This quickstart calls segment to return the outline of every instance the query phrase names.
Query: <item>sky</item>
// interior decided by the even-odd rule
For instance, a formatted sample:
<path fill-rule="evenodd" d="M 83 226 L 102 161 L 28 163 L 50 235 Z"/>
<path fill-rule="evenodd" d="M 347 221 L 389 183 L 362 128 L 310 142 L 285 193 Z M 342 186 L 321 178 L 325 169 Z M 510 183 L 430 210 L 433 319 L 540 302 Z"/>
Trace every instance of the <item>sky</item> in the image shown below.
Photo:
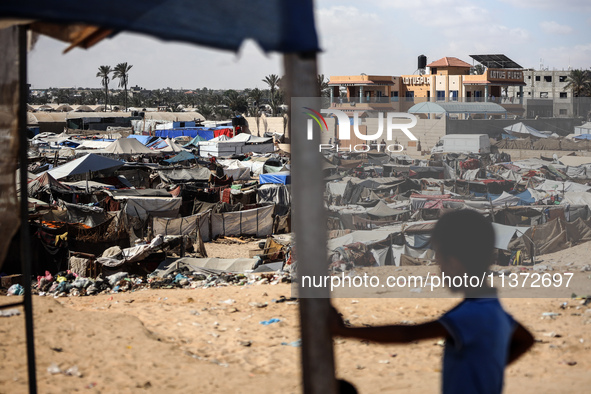
<path fill-rule="evenodd" d="M 351 1 L 315 0 L 316 23 L 322 52 L 319 56 L 319 73 L 326 75 L 399 75 L 414 74 L 417 70 L 417 56 L 426 54 L 428 63 L 446 56 L 455 57 L 472 64 L 471 54 L 504 54 L 525 68 L 574 69 L 591 69 L 591 0 L 381 0 Z M 266 88 L 263 78 L 270 74 L 283 75 L 281 55 L 263 53 L 254 41 L 245 41 L 238 53 L 210 49 L 193 45 L 167 42 L 137 34 L 121 33 L 87 50 L 75 49 L 64 55 L 62 51 L 67 45 L 47 37 L 41 37 L 29 55 L 29 81 L 33 90 L 55 87 L 99 88 L 101 80 L 95 76 L 100 65 L 114 65 L 123 62 L 133 65 L 129 79 L 129 86 L 138 85 L 147 89 L 170 88 L 194 89 L 198 88 L 223 89 Z"/>

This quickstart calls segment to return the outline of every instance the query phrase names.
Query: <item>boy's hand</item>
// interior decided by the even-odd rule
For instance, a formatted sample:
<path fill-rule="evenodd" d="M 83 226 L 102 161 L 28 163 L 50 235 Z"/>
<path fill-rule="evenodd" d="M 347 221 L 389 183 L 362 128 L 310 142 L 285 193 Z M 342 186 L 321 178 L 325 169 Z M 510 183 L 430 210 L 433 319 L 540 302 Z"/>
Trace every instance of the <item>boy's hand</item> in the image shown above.
<path fill-rule="evenodd" d="M 333 307 L 331 307 L 329 313 L 329 324 L 330 330 L 333 335 L 340 335 L 346 328 L 340 313 Z"/>

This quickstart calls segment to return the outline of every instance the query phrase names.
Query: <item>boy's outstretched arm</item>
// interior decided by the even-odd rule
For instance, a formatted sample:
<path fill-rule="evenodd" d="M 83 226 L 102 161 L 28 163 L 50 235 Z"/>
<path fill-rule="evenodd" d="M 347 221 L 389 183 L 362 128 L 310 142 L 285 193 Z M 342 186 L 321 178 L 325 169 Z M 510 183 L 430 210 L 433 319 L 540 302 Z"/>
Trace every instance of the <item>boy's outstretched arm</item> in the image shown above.
<path fill-rule="evenodd" d="M 516 360 L 528 350 L 534 343 L 534 338 L 530 332 L 524 327 L 519 323 L 517 323 L 517 327 L 514 331 L 511 341 L 509 351 L 509 355 L 507 364 L 510 364 Z"/>
<path fill-rule="evenodd" d="M 333 335 L 337 336 L 358 338 L 380 343 L 401 343 L 410 342 L 423 339 L 441 337 L 446 337 L 448 333 L 444 326 L 437 321 L 433 321 L 416 325 L 393 325 L 373 327 L 346 327 L 338 313 L 335 309 L 331 309 L 331 328 Z"/>

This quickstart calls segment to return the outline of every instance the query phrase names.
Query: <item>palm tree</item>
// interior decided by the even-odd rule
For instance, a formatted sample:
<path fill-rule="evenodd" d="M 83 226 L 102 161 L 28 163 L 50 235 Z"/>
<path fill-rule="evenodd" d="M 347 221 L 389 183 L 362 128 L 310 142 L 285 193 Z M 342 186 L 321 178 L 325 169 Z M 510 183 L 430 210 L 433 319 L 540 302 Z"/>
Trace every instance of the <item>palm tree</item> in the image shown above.
<path fill-rule="evenodd" d="M 276 103 L 276 92 L 280 82 L 280 77 L 275 74 L 271 74 L 271 75 L 266 76 L 262 81 L 266 83 L 269 87 L 270 91 L 270 96 L 271 106 L 273 110 L 273 116 L 276 116 L 276 110 L 274 110 L 278 107 L 278 103 Z"/>
<path fill-rule="evenodd" d="M 234 114 L 237 112 L 240 113 L 244 113 L 247 109 L 248 105 L 246 100 L 244 96 L 240 95 L 237 91 L 233 90 L 227 90 L 224 95 L 224 103 L 231 109 Z"/>
<path fill-rule="evenodd" d="M 99 70 L 95 76 L 101 78 L 101 83 L 105 88 L 105 111 L 107 111 L 108 99 L 108 84 L 110 80 L 109 76 L 112 71 L 111 67 L 107 65 L 102 65 L 104 66 L 99 66 Z"/>
<path fill-rule="evenodd" d="M 329 90 L 330 88 L 328 83 L 329 81 L 325 79 L 324 73 L 319 75 L 317 75 L 317 81 L 319 89 L 320 96 L 323 97 L 328 97 L 330 94 Z"/>
<path fill-rule="evenodd" d="M 125 110 L 127 113 L 127 90 L 129 74 L 130 69 L 134 66 L 128 65 L 126 61 L 125 63 L 120 63 L 116 65 L 113 71 L 113 77 L 119 79 L 119 86 L 124 88 L 125 99 L 124 100 Z"/>
<path fill-rule="evenodd" d="M 591 76 L 589 71 L 585 70 L 572 70 L 567 78 L 567 83 L 564 87 L 565 90 L 569 88 L 572 92 L 573 97 L 577 97 L 577 116 L 579 116 L 580 110 L 580 97 L 585 95 L 591 88 Z"/>

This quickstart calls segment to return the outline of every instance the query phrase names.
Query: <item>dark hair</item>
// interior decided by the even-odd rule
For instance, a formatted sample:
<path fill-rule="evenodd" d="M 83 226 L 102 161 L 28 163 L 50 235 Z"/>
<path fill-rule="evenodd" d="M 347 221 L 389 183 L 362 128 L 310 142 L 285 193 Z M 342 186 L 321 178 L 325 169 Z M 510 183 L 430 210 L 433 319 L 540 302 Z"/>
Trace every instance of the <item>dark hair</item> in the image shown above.
<path fill-rule="evenodd" d="M 464 209 L 450 212 L 445 214 L 439 219 L 434 228 L 431 235 L 431 243 L 437 253 L 441 253 L 445 257 L 456 257 L 464 267 L 467 274 L 479 274 L 487 270 L 492 262 L 495 240 L 495 235 L 491 222 L 479 213 L 473 210 Z"/>

